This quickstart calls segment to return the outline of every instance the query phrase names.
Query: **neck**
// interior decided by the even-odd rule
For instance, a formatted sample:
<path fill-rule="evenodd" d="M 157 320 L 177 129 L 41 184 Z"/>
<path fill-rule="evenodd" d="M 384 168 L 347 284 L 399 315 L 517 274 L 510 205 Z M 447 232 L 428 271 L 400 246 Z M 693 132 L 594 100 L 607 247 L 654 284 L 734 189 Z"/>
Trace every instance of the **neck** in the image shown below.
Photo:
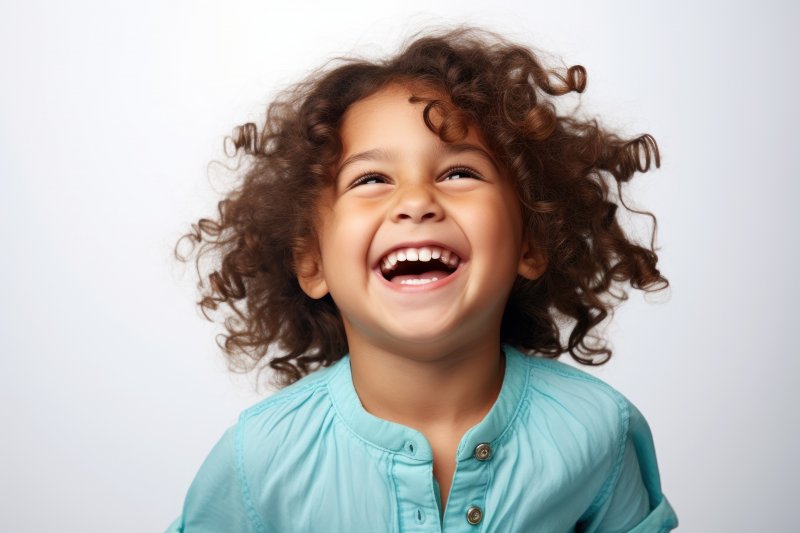
<path fill-rule="evenodd" d="M 408 426 L 423 432 L 433 429 L 467 429 L 481 421 L 495 403 L 502 384 L 505 361 L 499 351 L 499 339 L 491 339 L 486 342 L 463 346 L 451 351 L 424 351 L 413 348 L 407 354 L 370 346 L 350 346 L 351 367 L 354 386 L 364 408 L 377 417 Z"/>

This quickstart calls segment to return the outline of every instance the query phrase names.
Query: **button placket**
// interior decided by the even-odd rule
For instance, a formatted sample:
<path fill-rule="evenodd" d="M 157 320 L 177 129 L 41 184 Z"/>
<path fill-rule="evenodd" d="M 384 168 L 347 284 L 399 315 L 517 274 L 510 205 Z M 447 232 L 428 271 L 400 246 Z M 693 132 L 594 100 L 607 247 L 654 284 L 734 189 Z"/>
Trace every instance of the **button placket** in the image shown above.
<path fill-rule="evenodd" d="M 439 521 L 431 518 L 438 516 L 438 508 L 431 488 L 432 470 L 432 458 L 427 446 L 418 439 L 411 438 L 399 442 L 394 451 L 391 474 L 395 484 L 398 507 L 399 527 L 400 531 L 411 533 L 440 533 Z"/>
<path fill-rule="evenodd" d="M 486 511 L 484 507 L 491 474 L 491 460 L 496 452 L 489 442 L 472 441 L 470 454 L 462 454 L 457 466 L 444 519 L 443 530 L 462 530 L 465 526 L 469 527 L 481 524 L 484 520 Z"/>

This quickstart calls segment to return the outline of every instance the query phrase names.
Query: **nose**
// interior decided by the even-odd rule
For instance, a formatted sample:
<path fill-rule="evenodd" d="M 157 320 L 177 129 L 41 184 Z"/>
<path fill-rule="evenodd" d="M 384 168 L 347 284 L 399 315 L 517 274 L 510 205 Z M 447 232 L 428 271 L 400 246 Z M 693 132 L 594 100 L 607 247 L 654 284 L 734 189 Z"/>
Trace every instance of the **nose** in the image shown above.
<path fill-rule="evenodd" d="M 432 190 L 433 185 L 427 184 L 417 184 L 407 183 L 398 188 L 396 192 L 396 200 L 392 208 L 391 215 L 392 220 L 396 222 L 407 221 L 418 223 L 426 221 L 433 222 L 441 219 L 444 215 L 444 211 L 437 198 L 436 191 Z"/>

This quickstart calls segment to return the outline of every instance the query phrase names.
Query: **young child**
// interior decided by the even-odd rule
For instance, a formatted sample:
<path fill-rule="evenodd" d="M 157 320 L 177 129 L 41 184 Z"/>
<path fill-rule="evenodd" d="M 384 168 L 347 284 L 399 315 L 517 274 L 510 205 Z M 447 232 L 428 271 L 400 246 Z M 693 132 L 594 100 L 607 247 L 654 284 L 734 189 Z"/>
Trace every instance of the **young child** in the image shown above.
<path fill-rule="evenodd" d="M 234 130 L 235 153 L 245 158 L 242 184 L 219 204 L 219 220 L 201 219 L 187 237 L 221 260 L 199 305 L 205 310 L 227 303 L 235 312 L 224 347 L 233 362 L 247 368 L 268 365 L 285 388 L 244 412 L 214 447 L 190 487 L 182 513 L 168 531 L 199 532 L 662 532 L 677 527 L 677 518 L 661 490 L 653 442 L 647 421 L 623 395 L 590 375 L 554 359 L 566 352 L 583 364 L 603 364 L 612 353 L 590 334 L 626 294 L 611 291 L 625 281 L 644 291 L 666 287 L 654 250 L 632 243 L 615 218 L 621 183 L 659 163 L 657 145 L 648 134 L 628 141 L 600 128 L 595 121 L 556 115 L 553 98 L 586 88 L 584 67 L 548 71 L 532 51 L 488 32 L 462 27 L 445 32 L 420 34 L 397 55 L 383 61 L 347 60 L 291 88 L 270 105 L 262 130 L 249 123 Z"/>

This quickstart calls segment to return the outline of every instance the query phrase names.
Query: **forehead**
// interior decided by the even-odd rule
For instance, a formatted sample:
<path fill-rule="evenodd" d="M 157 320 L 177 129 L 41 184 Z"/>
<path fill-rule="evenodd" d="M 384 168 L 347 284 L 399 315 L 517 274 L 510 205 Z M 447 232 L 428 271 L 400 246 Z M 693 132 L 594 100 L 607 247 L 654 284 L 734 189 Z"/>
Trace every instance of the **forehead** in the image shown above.
<path fill-rule="evenodd" d="M 353 151 L 371 148 L 380 143 L 395 143 L 407 146 L 416 142 L 445 144 L 426 125 L 423 118 L 423 112 L 428 101 L 434 99 L 448 101 L 445 95 L 429 88 L 417 87 L 395 83 L 387 86 L 351 105 L 345 113 L 340 126 L 340 134 L 343 147 L 343 158 Z M 481 133 L 475 124 L 468 126 L 467 136 L 457 142 L 474 144 L 488 151 Z M 437 127 L 443 117 L 433 108 L 430 113 L 430 118 Z M 412 103 L 408 100 L 413 96 L 422 97 L 424 101 Z"/>

